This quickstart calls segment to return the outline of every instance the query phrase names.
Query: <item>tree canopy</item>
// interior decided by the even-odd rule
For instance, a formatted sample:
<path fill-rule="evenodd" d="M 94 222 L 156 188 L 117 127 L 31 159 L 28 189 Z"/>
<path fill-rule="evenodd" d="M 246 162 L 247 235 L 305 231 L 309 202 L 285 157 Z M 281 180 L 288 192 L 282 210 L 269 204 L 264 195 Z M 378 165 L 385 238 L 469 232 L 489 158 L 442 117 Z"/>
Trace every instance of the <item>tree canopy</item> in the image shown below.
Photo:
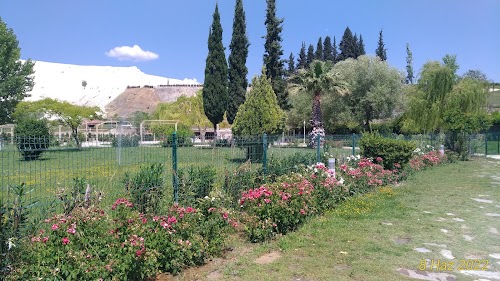
<path fill-rule="evenodd" d="M 206 61 L 204 85 L 202 94 L 203 100 L 204 111 L 214 128 L 214 132 L 216 132 L 216 125 L 223 121 L 224 115 L 226 111 L 228 99 L 228 68 L 225 56 L 223 43 L 222 42 L 222 27 L 220 21 L 220 17 L 217 3 L 215 9 L 213 16 L 213 20 L 208 39 L 208 53 Z"/>
<path fill-rule="evenodd" d="M 8 28 L 0 17 L 0 124 L 11 123 L 13 120 L 12 115 L 18 103 L 28 96 L 34 84 L 33 81 L 33 68 L 34 64 L 30 59 L 24 62 L 20 61 L 20 50 L 16 36 L 11 28 Z"/>
<path fill-rule="evenodd" d="M 244 12 L 242 0 L 236 0 L 235 13 L 233 24 L 233 31 L 231 43 L 229 47 L 231 51 L 229 58 L 229 81 L 228 96 L 227 119 L 230 124 L 232 124 L 240 105 L 244 102 L 248 84 L 247 77 L 248 71 L 246 64 L 248 53 L 249 42 L 246 33 L 246 25 L 245 12 Z"/>
<path fill-rule="evenodd" d="M 273 89 L 278 99 L 278 103 L 283 110 L 289 108 L 288 93 L 285 88 L 287 88 L 285 79 L 286 71 L 284 66 L 284 62 L 282 58 L 283 52 L 281 44 L 282 40 L 281 33 L 283 29 L 283 19 L 276 17 L 276 0 L 266 0 L 267 4 L 265 25 L 267 30 L 264 47 L 265 51 L 263 59 L 264 64 L 266 67 L 266 76 L 271 79 Z"/>
<path fill-rule="evenodd" d="M 338 63 L 334 66 L 333 70 L 339 73 L 341 79 L 347 82 L 351 94 L 343 98 L 343 100 L 328 98 L 326 101 L 328 105 L 332 105 L 336 103 L 344 105 L 344 110 L 334 106 L 330 106 L 334 112 L 328 111 L 328 116 L 334 118 L 329 120 L 332 126 L 334 122 L 347 123 L 345 124 L 354 122 L 368 130 L 370 122 L 375 119 L 387 118 L 391 116 L 400 98 L 403 76 L 399 70 L 388 65 L 376 57 L 363 55 L 355 59 L 350 59 Z M 342 120 L 334 117 L 337 112 L 339 116 L 347 119 Z M 346 110 L 349 112 L 339 113 Z"/>
<path fill-rule="evenodd" d="M 18 104 L 14 113 L 14 117 L 16 121 L 29 116 L 39 116 L 37 117 L 46 116 L 69 127 L 72 132 L 72 136 L 78 148 L 81 146 L 78 136 L 78 128 L 85 119 L 98 119 L 102 118 L 102 111 L 97 107 L 78 106 L 65 101 L 61 101 L 49 98 L 32 102 L 23 101 Z"/>
<path fill-rule="evenodd" d="M 262 73 L 260 76 L 252 78 L 252 88 L 248 93 L 245 103 L 241 105 L 232 128 L 233 134 L 236 136 L 260 136 L 265 133 L 270 134 L 280 133 L 284 128 L 286 116 L 283 110 L 279 107 L 276 96 L 273 91 L 271 81 L 266 76 L 264 67 Z"/>

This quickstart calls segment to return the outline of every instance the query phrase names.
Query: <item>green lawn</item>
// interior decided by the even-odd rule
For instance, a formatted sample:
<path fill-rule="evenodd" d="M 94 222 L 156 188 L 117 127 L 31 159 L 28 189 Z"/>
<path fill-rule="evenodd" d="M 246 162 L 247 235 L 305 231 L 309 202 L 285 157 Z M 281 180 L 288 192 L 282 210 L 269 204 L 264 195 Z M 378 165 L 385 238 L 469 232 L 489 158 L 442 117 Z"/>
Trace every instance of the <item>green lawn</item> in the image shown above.
<path fill-rule="evenodd" d="M 187 271 L 172 280 L 377 280 L 414 280 L 399 274 L 396 270 L 400 268 L 417 270 L 421 261 L 427 260 L 455 261 L 455 269 L 447 273 L 457 276 L 455 280 L 479 280 L 479 276 L 468 276 L 457 271 L 460 260 L 471 258 L 489 260 L 489 271 L 500 275 L 500 261 L 488 255 L 500 252 L 500 219 L 486 214 L 500 214 L 500 161 L 477 158 L 470 161 L 451 164 L 423 171 L 394 189 L 389 188 L 347 201 L 336 210 L 321 217 L 314 218 L 297 231 L 262 245 L 254 245 L 235 239 L 232 243 L 234 249 L 225 260 L 217 260 L 206 267 Z M 273 263 L 257 264 L 258 258 L 270 253 L 278 257 Z M 445 249 L 450 251 L 455 259 L 447 260 L 440 252 Z M 414 248 L 426 248 L 432 252 L 418 253 Z M 479 203 L 472 198 L 494 201 L 491 203 Z M 431 271 L 438 274 L 444 271 Z"/>
<path fill-rule="evenodd" d="M 165 181 L 169 197 L 172 192 L 172 148 L 152 147 L 112 148 L 84 148 L 80 150 L 70 149 L 52 149 L 43 153 L 41 159 L 34 161 L 24 161 L 20 155 L 13 146 L 6 146 L 0 153 L 0 199 L 7 201 L 9 196 L 7 187 L 24 183 L 33 190 L 28 197 L 28 201 L 34 201 L 49 202 L 55 198 L 58 191 L 71 186 L 74 178 L 84 178 L 96 190 L 102 191 L 105 197 L 111 200 L 125 193 L 121 182 L 126 172 L 137 172 L 141 166 L 156 163 L 163 163 L 165 167 Z M 185 168 L 192 165 L 208 165 L 216 168 L 220 185 L 226 172 L 232 171 L 245 162 L 245 150 L 240 148 L 215 148 L 181 147 L 177 151 L 179 169 Z M 298 152 L 315 155 L 316 150 L 305 148 L 289 148 L 271 147 L 268 151 L 268 159 L 275 157 L 285 157 Z M 339 155 L 348 155 L 349 151 L 332 150 Z M 251 164 L 252 169 L 260 169 L 261 163 Z"/>

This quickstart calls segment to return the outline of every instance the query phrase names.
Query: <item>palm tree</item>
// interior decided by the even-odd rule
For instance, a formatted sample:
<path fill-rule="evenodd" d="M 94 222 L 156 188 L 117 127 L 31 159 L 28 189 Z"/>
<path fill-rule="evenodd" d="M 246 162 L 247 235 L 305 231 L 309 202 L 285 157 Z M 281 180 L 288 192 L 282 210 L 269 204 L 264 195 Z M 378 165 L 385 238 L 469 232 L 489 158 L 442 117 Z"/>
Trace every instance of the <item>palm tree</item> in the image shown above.
<path fill-rule="evenodd" d="M 323 140 L 325 135 L 322 119 L 321 102 L 321 98 L 324 93 L 330 93 L 343 96 L 348 93 L 347 83 L 339 79 L 338 73 L 332 71 L 333 63 L 316 60 L 313 61 L 308 69 L 299 69 L 297 74 L 291 77 L 290 81 L 293 87 L 297 88 L 298 91 L 304 91 L 313 94 L 312 115 L 311 121 L 312 130 L 310 134 L 310 145 L 314 147 L 318 134 Z"/>

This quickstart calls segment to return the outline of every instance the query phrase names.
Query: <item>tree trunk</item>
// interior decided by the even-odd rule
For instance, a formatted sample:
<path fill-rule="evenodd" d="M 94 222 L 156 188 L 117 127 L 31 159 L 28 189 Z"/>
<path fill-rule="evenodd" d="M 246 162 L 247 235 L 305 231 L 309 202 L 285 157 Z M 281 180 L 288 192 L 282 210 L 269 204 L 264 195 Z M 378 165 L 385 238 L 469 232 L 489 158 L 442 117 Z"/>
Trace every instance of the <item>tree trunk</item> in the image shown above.
<path fill-rule="evenodd" d="M 82 147 L 81 146 L 78 136 L 78 128 L 70 128 L 72 129 L 73 137 L 75 141 L 78 148 Z"/>
<path fill-rule="evenodd" d="M 317 91 L 316 91 L 314 96 L 312 110 L 312 117 L 311 124 L 313 128 L 322 128 L 322 121 L 321 102 L 321 92 Z"/>

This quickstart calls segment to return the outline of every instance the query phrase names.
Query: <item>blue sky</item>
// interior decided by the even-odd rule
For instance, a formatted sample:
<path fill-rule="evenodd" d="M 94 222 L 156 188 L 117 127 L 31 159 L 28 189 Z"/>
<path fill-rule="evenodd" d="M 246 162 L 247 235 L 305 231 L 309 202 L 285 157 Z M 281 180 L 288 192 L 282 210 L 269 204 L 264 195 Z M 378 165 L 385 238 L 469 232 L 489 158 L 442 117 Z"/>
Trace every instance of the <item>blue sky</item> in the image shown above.
<path fill-rule="evenodd" d="M 52 62 L 88 65 L 137 66 L 145 73 L 179 79 L 192 78 L 203 81 L 208 35 L 216 0 L 146 0 L 142 1 L 116 0 L 45 0 L 0 0 L 0 16 L 14 31 L 20 43 L 22 58 Z M 421 0 L 417 1 L 401 0 L 357 0 L 347 1 L 325 0 L 277 0 L 277 16 L 284 18 L 283 47 L 286 59 L 292 51 L 296 58 L 302 42 L 316 46 L 319 37 L 336 36 L 338 44 L 346 27 L 363 36 L 367 54 L 374 54 L 377 44 L 379 30 L 383 29 L 389 64 L 405 71 L 406 61 L 406 43 L 410 44 L 413 55 L 414 71 L 418 72 L 424 63 L 430 60 L 440 60 L 446 54 L 456 54 L 460 66 L 459 74 L 471 69 L 480 69 L 492 80 L 500 83 L 500 0 Z M 264 50 L 265 20 L 266 0 L 244 0 L 250 46 L 248 59 L 249 79 L 260 72 Z M 224 44 L 228 55 L 231 37 L 235 0 L 219 0 Z M 125 60 L 120 55 L 134 53 L 142 56 L 143 61 Z M 138 48 L 145 53 L 137 52 Z"/>

